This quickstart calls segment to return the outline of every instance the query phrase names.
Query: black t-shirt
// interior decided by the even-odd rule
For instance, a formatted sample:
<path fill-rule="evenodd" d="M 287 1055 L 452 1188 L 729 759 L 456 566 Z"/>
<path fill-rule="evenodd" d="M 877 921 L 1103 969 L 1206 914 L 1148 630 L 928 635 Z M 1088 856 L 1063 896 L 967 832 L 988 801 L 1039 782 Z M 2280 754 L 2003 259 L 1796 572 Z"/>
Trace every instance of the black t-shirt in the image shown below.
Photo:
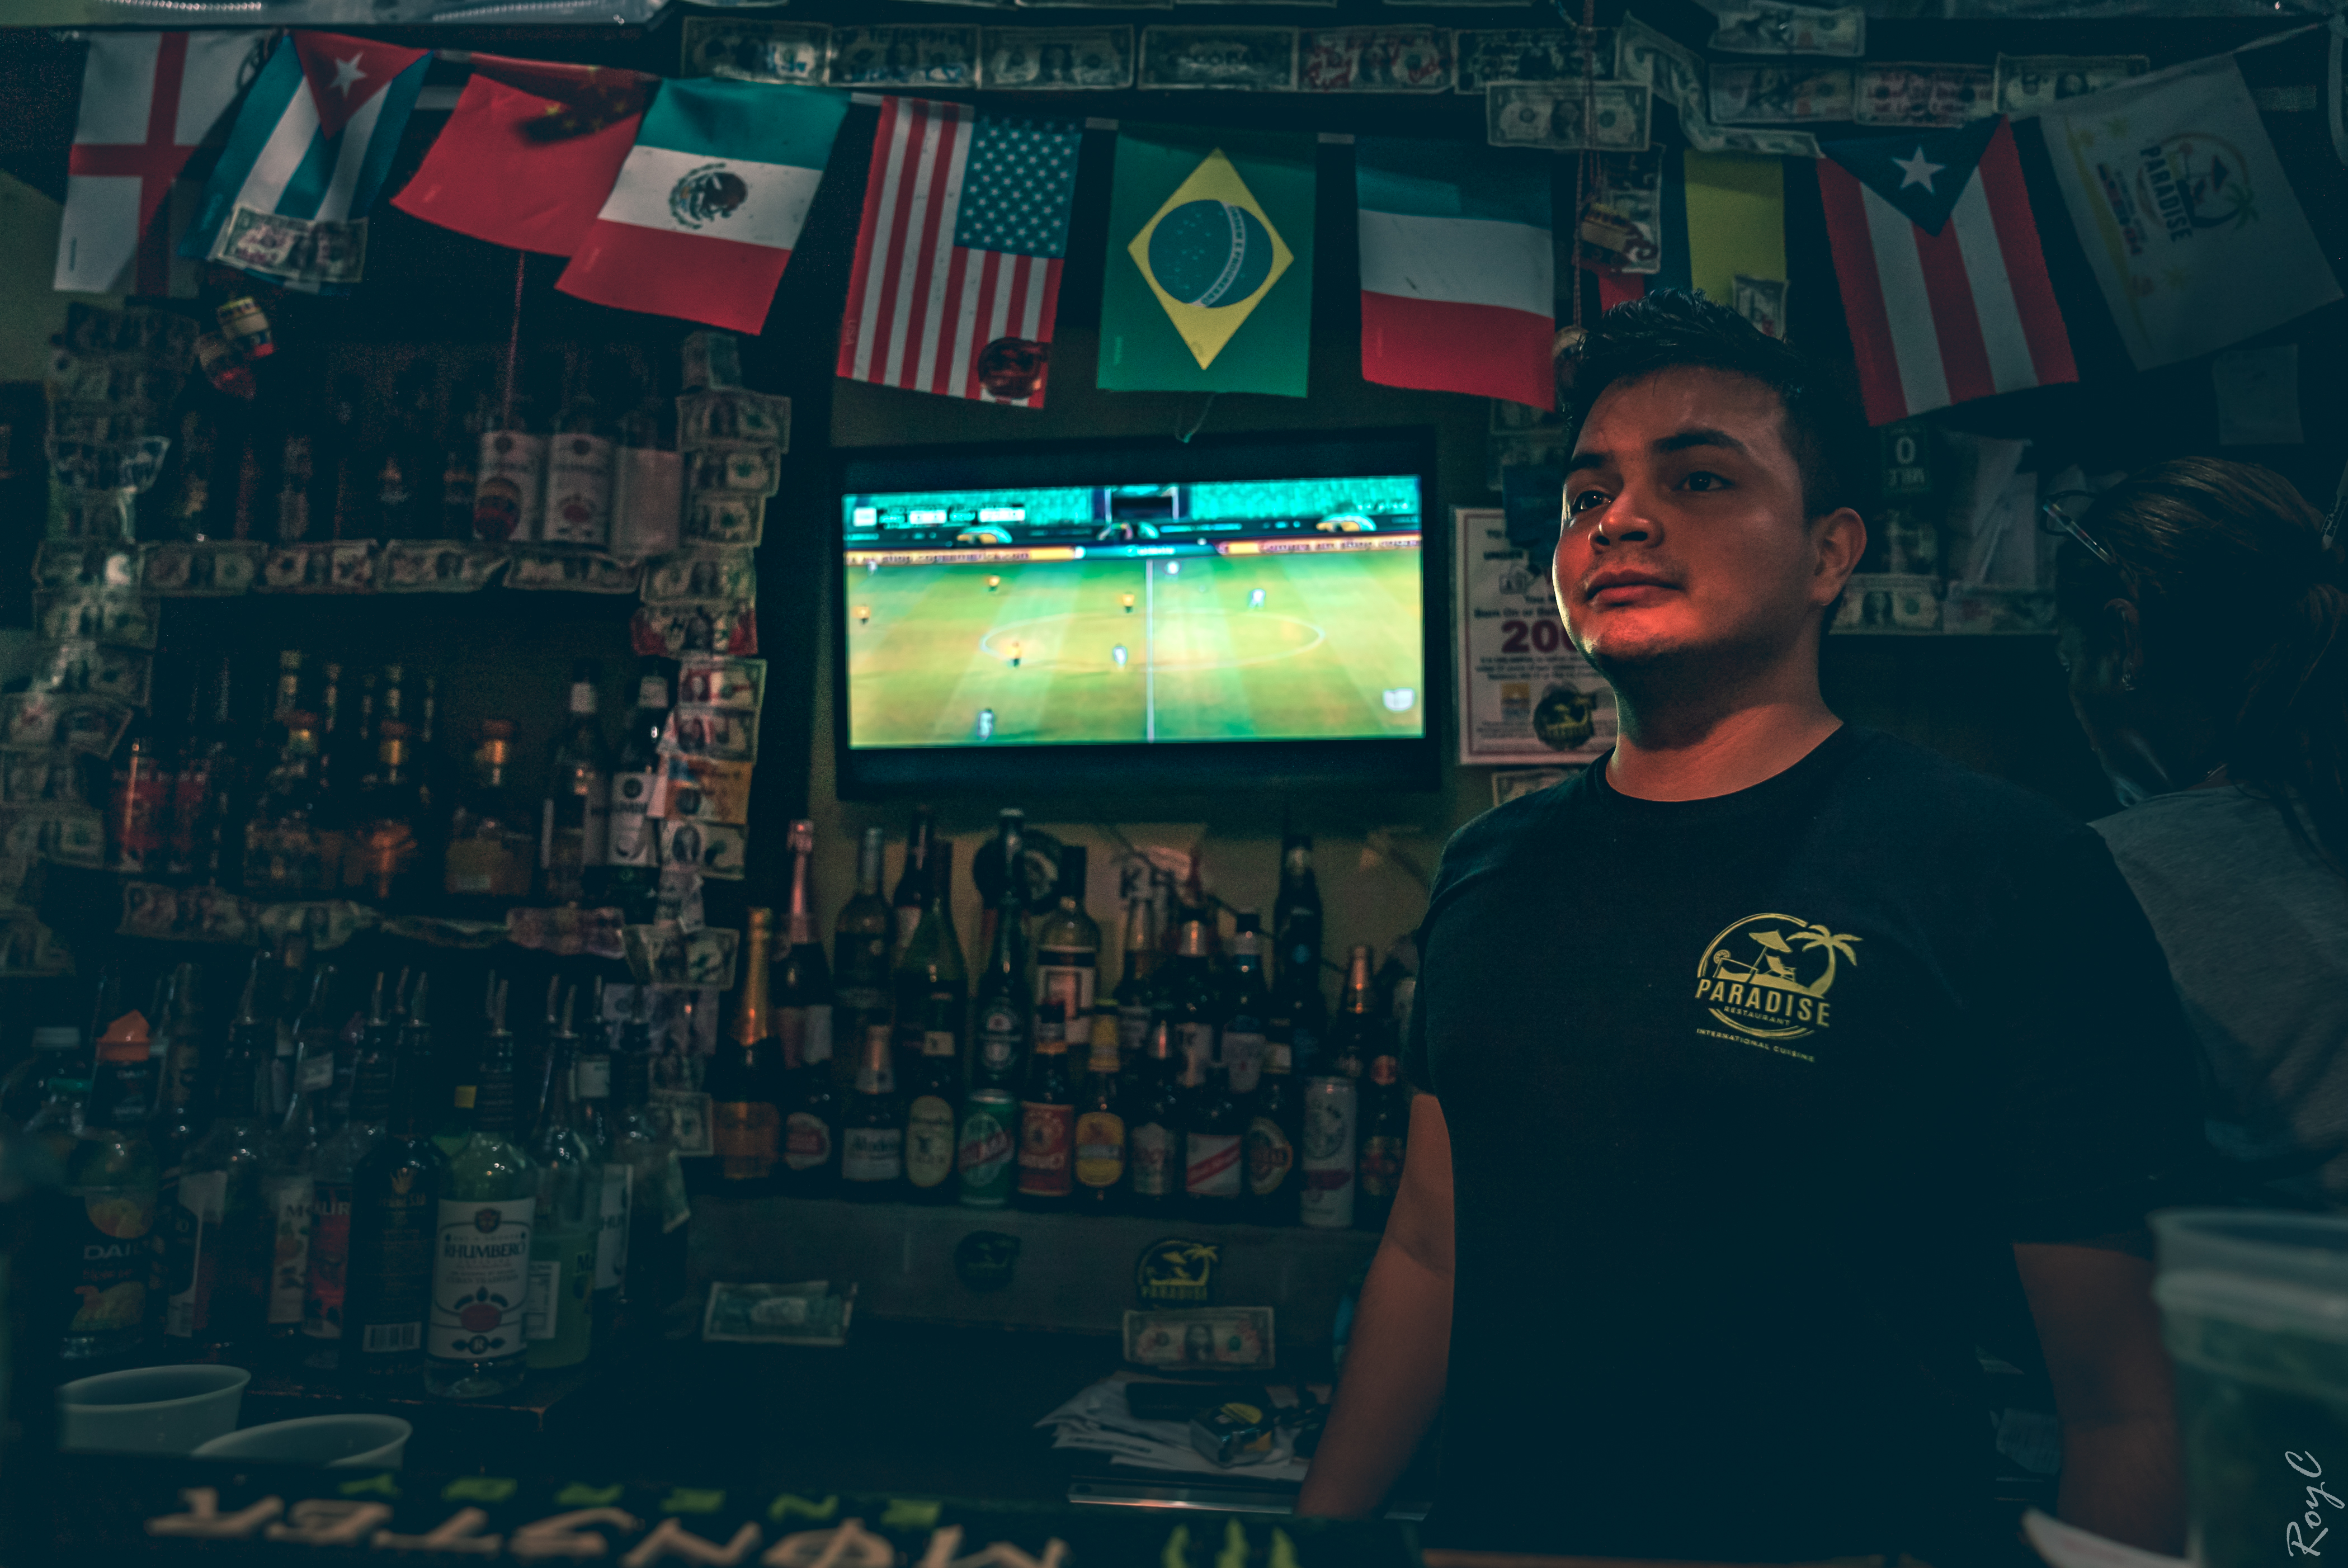
<path fill-rule="evenodd" d="M 2138 1225 L 2148 1209 L 2199 1197 L 2205 1179 L 2191 1039 L 2150 927 L 2098 836 L 2034 797 L 1883 734 L 1845 726 L 1779 776 L 1723 798 L 1659 803 L 1618 794 L 1599 765 L 1469 823 L 1447 845 L 1419 941 L 1424 964 L 1404 1064 L 1412 1082 L 1440 1098 L 1452 1147 L 1457 1264 L 1437 1500 L 1425 1533 L 1431 1544 L 1583 1554 L 1776 1561 L 1910 1550 L 1941 1568 L 2003 1560 L 2012 1523 L 1986 1503 L 1996 1453 L 1976 1344 L 2028 1366 L 2038 1347 L 1999 1343 L 1996 1325 L 2029 1324 L 2011 1244 L 2079 1240 Z"/>

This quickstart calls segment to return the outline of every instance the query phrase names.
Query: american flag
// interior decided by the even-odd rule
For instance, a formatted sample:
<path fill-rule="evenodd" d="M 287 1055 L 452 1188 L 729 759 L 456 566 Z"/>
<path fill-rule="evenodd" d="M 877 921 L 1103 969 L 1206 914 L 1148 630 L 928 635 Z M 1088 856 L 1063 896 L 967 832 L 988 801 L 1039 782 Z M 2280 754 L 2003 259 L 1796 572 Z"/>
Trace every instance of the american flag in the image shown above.
<path fill-rule="evenodd" d="M 836 372 L 844 377 L 961 397 L 1040 407 L 1083 129 L 1079 123 L 996 118 L 963 104 L 888 97 L 881 105 Z"/>

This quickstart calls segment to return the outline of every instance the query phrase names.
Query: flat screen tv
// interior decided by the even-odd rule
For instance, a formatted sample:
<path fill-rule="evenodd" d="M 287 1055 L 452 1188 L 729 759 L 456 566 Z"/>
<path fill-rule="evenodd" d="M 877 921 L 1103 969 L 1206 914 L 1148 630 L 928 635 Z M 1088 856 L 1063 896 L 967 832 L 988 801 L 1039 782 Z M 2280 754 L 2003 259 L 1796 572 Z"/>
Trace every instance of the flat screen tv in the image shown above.
<path fill-rule="evenodd" d="M 895 797 L 965 787 L 1212 791 L 1233 787 L 1435 788 L 1442 721 L 1429 707 L 1440 690 L 1441 548 L 1427 548 L 1433 491 L 1432 436 L 1426 430 L 850 451 L 840 455 L 834 612 L 839 784 L 850 798 Z"/>

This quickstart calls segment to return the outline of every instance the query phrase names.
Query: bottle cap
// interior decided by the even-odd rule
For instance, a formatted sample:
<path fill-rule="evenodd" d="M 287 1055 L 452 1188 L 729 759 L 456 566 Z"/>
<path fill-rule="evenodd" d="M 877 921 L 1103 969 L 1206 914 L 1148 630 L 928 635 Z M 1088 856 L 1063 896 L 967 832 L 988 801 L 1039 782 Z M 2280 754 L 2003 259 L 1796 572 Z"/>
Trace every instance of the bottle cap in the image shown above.
<path fill-rule="evenodd" d="M 81 1033 L 77 1028 L 68 1025 L 45 1025 L 34 1029 L 30 1043 L 33 1050 L 68 1050 L 77 1049 L 81 1042 Z"/>

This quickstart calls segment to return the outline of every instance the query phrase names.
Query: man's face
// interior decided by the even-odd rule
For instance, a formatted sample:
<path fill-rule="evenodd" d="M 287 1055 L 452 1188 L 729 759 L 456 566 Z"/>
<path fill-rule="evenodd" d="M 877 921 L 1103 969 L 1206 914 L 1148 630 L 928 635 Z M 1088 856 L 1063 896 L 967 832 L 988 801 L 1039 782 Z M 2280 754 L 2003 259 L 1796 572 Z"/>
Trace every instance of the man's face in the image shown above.
<path fill-rule="evenodd" d="M 1552 569 L 1559 604 L 1573 642 L 1600 670 L 1612 673 L 1686 658 L 1741 651 L 1762 661 L 1798 642 L 1837 593 L 1864 543 L 1864 525 L 1848 509 L 1814 524 L 1806 518 L 1799 468 L 1785 440 L 1782 406 L 1774 389 L 1746 377 L 1711 369 L 1677 367 L 1608 388 L 1590 413 L 1568 466 L 1560 537 Z"/>

